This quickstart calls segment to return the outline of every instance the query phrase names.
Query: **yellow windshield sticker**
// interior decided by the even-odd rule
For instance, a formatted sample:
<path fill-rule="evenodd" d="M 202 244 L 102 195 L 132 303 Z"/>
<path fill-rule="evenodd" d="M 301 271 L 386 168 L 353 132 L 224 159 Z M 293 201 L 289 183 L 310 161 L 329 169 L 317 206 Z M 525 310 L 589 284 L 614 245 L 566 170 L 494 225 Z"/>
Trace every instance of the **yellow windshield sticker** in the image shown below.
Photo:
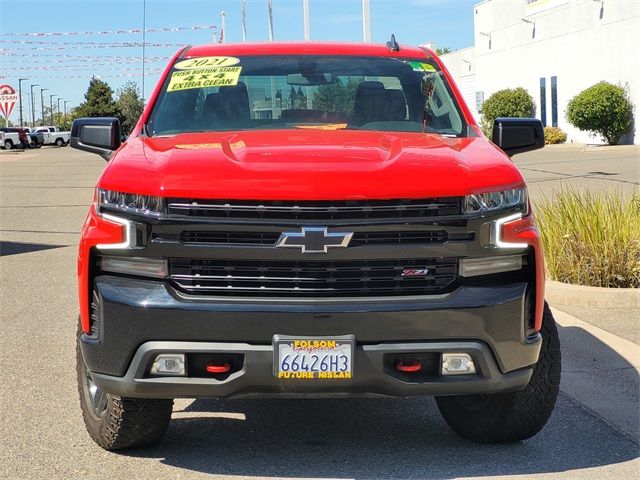
<path fill-rule="evenodd" d="M 168 92 L 172 92 L 190 89 L 213 87 L 234 86 L 238 84 L 239 78 L 242 68 L 239 66 L 235 67 L 197 68 L 199 69 L 177 71 L 173 73 L 167 89 Z"/>
<path fill-rule="evenodd" d="M 420 64 L 422 67 L 424 71 L 431 71 L 435 72 L 436 70 L 434 66 L 428 63 L 422 62 Z"/>
<path fill-rule="evenodd" d="M 213 56 L 209 57 L 198 57 L 180 61 L 175 64 L 173 68 L 180 70 L 189 70 L 197 68 L 218 67 L 226 67 L 238 64 L 240 61 L 237 57 L 221 56 Z"/>

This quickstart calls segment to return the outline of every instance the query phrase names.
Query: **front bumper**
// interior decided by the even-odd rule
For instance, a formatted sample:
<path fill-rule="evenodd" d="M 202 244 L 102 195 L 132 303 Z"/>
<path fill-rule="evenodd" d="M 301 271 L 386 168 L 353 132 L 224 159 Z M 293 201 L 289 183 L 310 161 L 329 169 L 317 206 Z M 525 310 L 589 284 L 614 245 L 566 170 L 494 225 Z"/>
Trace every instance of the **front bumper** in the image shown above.
<path fill-rule="evenodd" d="M 489 348 L 480 342 L 449 341 L 442 342 L 404 343 L 361 345 L 356 348 L 353 378 L 346 380 L 293 379 L 283 380 L 275 378 L 273 374 L 273 348 L 269 345 L 252 345 L 244 343 L 160 342 L 147 342 L 138 349 L 124 377 L 92 373 L 92 380 L 105 391 L 119 396 L 149 398 L 285 396 L 295 397 L 306 396 L 359 396 L 380 395 L 404 397 L 426 395 L 473 394 L 505 392 L 519 390 L 527 386 L 532 374 L 531 367 L 507 373 L 501 373 Z M 475 375 L 452 376 L 422 381 L 413 381 L 407 378 L 398 378 L 383 368 L 385 354 L 404 354 L 442 353 L 451 351 L 468 353 L 472 356 L 479 372 Z M 242 369 L 221 380 L 213 378 L 165 377 L 147 377 L 148 367 L 158 353 L 189 353 L 242 354 L 244 361 Z"/>
<path fill-rule="evenodd" d="M 205 299 L 184 296 L 163 282 L 110 276 L 98 276 L 94 283 L 97 307 L 94 334 L 80 336 L 83 357 L 97 384 L 109 393 L 125 396 L 162 398 L 185 397 L 216 397 L 266 395 L 357 395 L 374 394 L 400 396 L 487 393 L 521 389 L 529 382 L 533 364 L 537 361 L 541 344 L 541 336 L 526 337 L 526 282 L 492 287 L 462 287 L 451 293 L 437 296 L 372 299 L 328 299 L 320 301 L 251 300 Z M 275 334 L 298 336 L 328 336 L 355 335 L 357 341 L 353 378 L 349 380 L 279 380 L 274 377 L 272 339 Z M 399 379 L 385 371 L 382 358 L 389 353 L 440 353 L 449 351 L 468 352 L 479 367 L 479 374 L 457 377 L 438 377 L 418 382 Z M 243 368 L 223 380 L 208 378 L 149 378 L 147 372 L 154 355 L 160 352 L 236 353 L 244 355 Z"/>

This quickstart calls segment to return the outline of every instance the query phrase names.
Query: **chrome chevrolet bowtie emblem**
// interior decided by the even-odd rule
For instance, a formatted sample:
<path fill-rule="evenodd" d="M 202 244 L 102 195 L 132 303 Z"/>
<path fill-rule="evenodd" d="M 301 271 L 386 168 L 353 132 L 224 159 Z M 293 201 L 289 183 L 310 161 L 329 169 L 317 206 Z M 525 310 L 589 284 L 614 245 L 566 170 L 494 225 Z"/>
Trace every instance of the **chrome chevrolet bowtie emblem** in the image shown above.
<path fill-rule="evenodd" d="M 276 244 L 277 247 L 300 248 L 303 253 L 327 253 L 329 247 L 347 247 L 353 235 L 353 232 L 328 232 L 326 227 L 302 227 L 301 232 L 283 232 L 280 236 Z"/>

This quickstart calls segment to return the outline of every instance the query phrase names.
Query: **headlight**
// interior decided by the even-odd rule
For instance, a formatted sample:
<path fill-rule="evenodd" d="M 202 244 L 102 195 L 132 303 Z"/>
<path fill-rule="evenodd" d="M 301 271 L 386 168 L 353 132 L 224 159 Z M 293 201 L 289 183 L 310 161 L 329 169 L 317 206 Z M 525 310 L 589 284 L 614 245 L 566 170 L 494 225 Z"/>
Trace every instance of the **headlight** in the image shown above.
<path fill-rule="evenodd" d="M 469 195 L 465 197 L 465 202 L 464 209 L 465 213 L 476 213 L 495 212 L 501 210 L 515 208 L 521 211 L 526 215 L 528 211 L 528 197 L 527 188 L 522 189 L 513 189 L 496 192 L 482 193 Z"/>
<path fill-rule="evenodd" d="M 165 212 L 165 203 L 162 197 L 125 193 L 99 189 L 97 197 L 97 209 L 100 214 L 105 209 L 142 214 L 143 215 L 158 216 Z"/>

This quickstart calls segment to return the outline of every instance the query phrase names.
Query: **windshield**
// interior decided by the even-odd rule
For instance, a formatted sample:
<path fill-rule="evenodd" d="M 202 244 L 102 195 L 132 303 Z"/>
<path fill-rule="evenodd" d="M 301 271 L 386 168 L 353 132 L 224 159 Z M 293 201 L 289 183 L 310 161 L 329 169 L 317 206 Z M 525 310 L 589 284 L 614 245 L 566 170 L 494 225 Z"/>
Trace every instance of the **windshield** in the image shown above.
<path fill-rule="evenodd" d="M 376 57 L 317 56 L 292 56 L 200 57 L 177 61 L 166 80 L 147 124 L 147 134 L 154 136 L 191 132 L 280 129 L 316 129 L 335 130 L 342 129 L 438 133 L 443 135 L 462 136 L 466 133 L 466 124 L 446 79 L 435 63 L 425 58 L 413 60 Z"/>

